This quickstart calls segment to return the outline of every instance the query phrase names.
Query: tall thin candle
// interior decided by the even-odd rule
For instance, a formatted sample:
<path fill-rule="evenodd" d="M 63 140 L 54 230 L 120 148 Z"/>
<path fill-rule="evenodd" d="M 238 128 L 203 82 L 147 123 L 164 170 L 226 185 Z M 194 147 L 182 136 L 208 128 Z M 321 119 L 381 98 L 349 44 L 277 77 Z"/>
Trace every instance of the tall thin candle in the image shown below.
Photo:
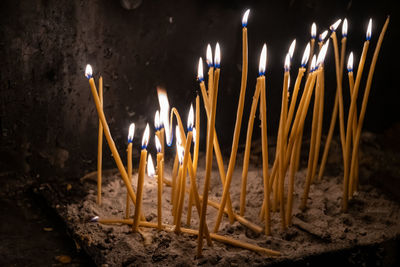
<path fill-rule="evenodd" d="M 130 186 L 132 186 L 132 142 L 134 137 L 135 125 L 136 124 L 132 123 L 129 128 L 128 137 L 127 159 L 127 169 L 128 177 L 130 182 Z M 129 218 L 130 216 L 130 199 L 128 194 L 127 193 L 126 204 L 126 216 L 124 217 Z"/>

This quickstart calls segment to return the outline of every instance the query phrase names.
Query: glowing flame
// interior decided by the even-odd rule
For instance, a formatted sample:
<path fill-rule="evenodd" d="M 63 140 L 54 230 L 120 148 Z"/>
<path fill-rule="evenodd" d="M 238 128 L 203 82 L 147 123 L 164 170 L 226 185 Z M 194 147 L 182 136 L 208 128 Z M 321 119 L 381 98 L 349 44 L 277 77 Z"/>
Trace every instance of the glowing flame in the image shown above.
<path fill-rule="evenodd" d="M 188 116 L 187 127 L 188 131 L 191 131 L 193 128 L 194 120 L 194 116 L 193 105 L 191 104 Z"/>
<path fill-rule="evenodd" d="M 88 64 L 86 65 L 85 74 L 86 78 L 90 79 L 92 76 L 92 68 L 90 64 Z"/>
<path fill-rule="evenodd" d="M 247 27 L 248 18 L 250 10 L 249 8 L 244 14 L 242 20 L 242 25 L 243 27 Z"/>
<path fill-rule="evenodd" d="M 289 71 L 290 69 L 290 54 L 288 53 L 285 58 L 284 68 L 285 72 Z"/>
<path fill-rule="evenodd" d="M 201 56 L 199 59 L 198 68 L 198 72 L 197 77 L 200 83 L 201 82 L 204 80 L 203 71 L 203 62 Z"/>
<path fill-rule="evenodd" d="M 259 74 L 260 76 L 265 74 L 266 65 L 267 55 L 267 49 L 266 44 L 264 44 L 262 50 L 260 57 L 259 68 Z"/>
<path fill-rule="evenodd" d="M 301 66 L 304 67 L 305 67 L 308 61 L 310 53 L 310 43 L 308 43 L 303 54 L 302 60 L 301 62 Z"/>
<path fill-rule="evenodd" d="M 149 124 L 147 123 L 143 136 L 142 141 L 142 149 L 146 149 L 148 144 L 149 138 Z"/>
<path fill-rule="evenodd" d="M 172 145 L 172 139 L 169 122 L 169 107 L 170 109 L 168 98 L 165 89 L 161 88 L 162 87 L 157 87 L 157 92 L 160 108 L 160 120 L 161 128 L 163 125 L 165 129 L 165 133 L 166 141 L 167 145 L 170 146 Z"/>
<path fill-rule="evenodd" d="M 99 216 L 95 216 L 91 218 L 90 221 L 91 222 L 98 222 L 99 218 Z"/>
<path fill-rule="evenodd" d="M 332 31 L 336 31 L 337 28 L 340 24 L 342 20 L 340 19 L 338 20 L 334 23 L 334 24 L 330 26 L 330 30 Z"/>
<path fill-rule="evenodd" d="M 154 123 L 155 129 L 158 131 L 160 128 L 160 114 L 158 109 L 155 114 Z"/>
<path fill-rule="evenodd" d="M 157 135 L 155 135 L 155 144 L 157 153 L 160 153 L 162 149 L 162 147 L 159 139 Z"/>
<path fill-rule="evenodd" d="M 214 61 L 215 63 L 215 67 L 218 68 L 220 67 L 220 59 L 221 61 L 220 48 L 219 43 L 217 42 L 215 50 L 215 57 Z"/>
<path fill-rule="evenodd" d="M 324 47 L 322 47 L 317 59 L 317 65 L 320 66 L 324 61 L 327 51 L 329 44 L 329 38 L 328 41 L 322 46 Z"/>
<path fill-rule="evenodd" d="M 315 70 L 316 64 L 316 55 L 313 55 L 311 63 L 310 70 L 311 72 Z"/>
<path fill-rule="evenodd" d="M 184 149 L 182 145 L 178 145 L 177 143 L 177 150 L 179 163 L 182 165 L 183 164 L 184 156 Z"/>
<path fill-rule="evenodd" d="M 314 39 L 315 39 L 316 35 L 316 25 L 314 22 L 311 27 L 311 38 Z"/>
<path fill-rule="evenodd" d="M 180 126 L 176 125 L 175 132 L 176 139 L 176 143 L 177 145 L 181 145 L 182 143 L 181 136 L 180 132 L 179 127 Z"/>
<path fill-rule="evenodd" d="M 131 143 L 133 140 L 135 128 L 135 124 L 133 123 L 131 123 L 129 127 L 128 138 L 128 143 Z"/>
<path fill-rule="evenodd" d="M 343 37 L 347 37 L 348 23 L 346 18 L 345 18 L 342 25 L 342 35 Z"/>
<path fill-rule="evenodd" d="M 348 72 L 352 72 L 353 70 L 353 52 L 351 52 L 349 56 L 348 61 L 347 68 Z"/>
<path fill-rule="evenodd" d="M 324 32 L 319 35 L 319 40 L 320 42 L 324 41 L 324 40 L 326 37 L 328 33 L 328 30 L 325 30 Z"/>
<path fill-rule="evenodd" d="M 154 177 L 155 175 L 155 170 L 153 162 L 151 155 L 151 154 L 148 155 L 147 168 L 147 175 L 150 177 Z"/>
<path fill-rule="evenodd" d="M 289 54 L 291 59 L 293 58 L 293 56 L 296 44 L 296 39 L 294 39 L 291 44 L 288 51 Z"/>
<path fill-rule="evenodd" d="M 369 22 L 366 35 L 366 39 L 369 40 L 371 39 L 372 25 L 372 19 L 370 19 Z"/>
<path fill-rule="evenodd" d="M 196 134 L 196 129 L 194 126 L 192 131 L 193 133 L 193 138 L 192 138 L 194 145 L 196 142 L 196 136 L 197 132 Z"/>
<path fill-rule="evenodd" d="M 206 58 L 206 62 L 209 68 L 210 67 L 213 65 L 212 53 L 212 50 L 210 44 L 207 45 Z"/>

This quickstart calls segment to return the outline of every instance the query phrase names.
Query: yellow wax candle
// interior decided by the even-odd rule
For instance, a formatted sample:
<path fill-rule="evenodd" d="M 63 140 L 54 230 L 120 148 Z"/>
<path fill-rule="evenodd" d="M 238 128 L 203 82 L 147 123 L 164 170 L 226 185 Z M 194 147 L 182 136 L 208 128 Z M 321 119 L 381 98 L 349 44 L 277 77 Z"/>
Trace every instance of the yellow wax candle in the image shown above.
<path fill-rule="evenodd" d="M 129 185 L 130 185 L 129 179 L 126 171 L 116 147 L 111 135 L 104 113 L 103 108 L 102 110 L 100 101 L 94 81 L 92 77 L 92 69 L 90 65 L 87 65 L 85 73 L 85 76 L 89 79 L 89 83 L 96 107 L 98 114 L 100 120 L 103 126 L 105 136 L 110 149 L 119 171 L 127 189 L 130 196 L 136 206 L 136 196 L 133 190 Z M 141 215 L 143 220 L 145 220 L 144 215 Z"/>
<path fill-rule="evenodd" d="M 181 189 L 182 184 L 181 180 L 183 179 L 182 176 L 185 175 L 186 177 L 186 173 L 182 174 L 183 173 L 183 169 L 184 149 L 182 143 L 182 138 L 181 133 L 179 129 L 179 126 L 176 126 L 175 134 L 176 136 L 176 154 L 178 157 L 179 165 L 178 176 L 175 184 L 176 188 L 173 203 L 173 209 L 174 223 L 176 226 L 177 222 L 177 215 L 179 203 L 181 195 L 181 193 L 182 187 Z"/>
<path fill-rule="evenodd" d="M 356 109 L 357 101 L 358 91 L 364 66 L 369 45 L 371 36 L 372 19 L 371 21 L 370 19 L 367 31 L 366 40 L 364 44 L 362 53 L 357 72 L 356 80 L 354 86 L 351 98 L 351 102 L 348 115 L 346 137 L 345 141 L 344 162 L 344 180 L 343 187 L 342 210 L 343 212 L 347 212 L 348 206 L 348 193 L 349 181 L 350 161 L 349 163 L 350 152 L 351 132 L 354 115 L 355 107 Z"/>
<path fill-rule="evenodd" d="M 207 47 L 206 58 L 206 62 L 209 68 L 208 73 L 208 94 L 205 95 L 209 96 L 212 94 L 213 88 L 214 70 L 213 62 L 212 57 L 212 52 L 210 44 L 208 44 Z M 207 105 L 209 105 L 208 103 Z M 202 73 L 202 70 L 201 71 Z"/>
<path fill-rule="evenodd" d="M 134 135 L 135 125 L 136 124 L 132 123 L 129 128 L 128 137 L 127 159 L 127 170 L 128 176 L 130 183 L 130 187 L 132 184 L 132 143 Z M 130 214 L 130 201 L 129 194 L 127 194 L 126 203 L 126 213 L 125 217 L 128 218 L 129 218 Z"/>
<path fill-rule="evenodd" d="M 157 222 L 157 228 L 160 230 L 162 230 L 162 223 L 161 212 L 162 208 L 161 197 L 162 192 L 160 187 L 160 183 L 162 186 L 162 180 L 159 179 L 161 178 L 157 174 L 154 168 L 153 160 L 152 159 L 151 154 L 148 155 L 147 166 L 147 173 L 148 177 L 154 178 L 157 179 L 158 185 L 158 196 L 157 215 L 158 213 Z M 157 168 L 159 167 L 160 161 L 159 163 L 160 160 L 158 155 L 162 155 L 158 151 L 157 156 Z M 139 221 L 139 225 L 141 224 Z"/>
<path fill-rule="evenodd" d="M 162 202 L 163 182 L 163 177 L 162 173 L 163 165 L 162 167 L 163 162 L 163 158 L 161 142 L 160 142 L 158 137 L 156 135 L 155 138 L 155 142 L 157 153 L 157 184 L 158 182 L 157 191 L 157 197 L 158 195 L 157 202 L 157 219 L 158 227 L 161 231 L 162 225 Z M 148 161 L 148 165 L 150 164 Z"/>
<path fill-rule="evenodd" d="M 101 205 L 102 201 L 101 197 L 102 191 L 102 155 L 103 135 L 103 127 L 101 122 L 99 118 L 98 144 L 98 148 L 97 167 L 97 205 Z M 100 76 L 99 81 L 99 97 L 101 109 L 103 109 L 103 80 L 102 76 Z"/>
<path fill-rule="evenodd" d="M 133 232 L 137 232 L 140 218 L 139 217 L 141 213 L 142 205 L 143 187 L 146 162 L 147 152 L 147 146 L 149 138 L 149 125 L 147 124 L 143 135 L 142 142 L 142 147 L 140 161 L 138 170 L 137 191 L 137 200 L 135 208 L 134 219 L 132 228 Z"/>
<path fill-rule="evenodd" d="M 319 35 L 319 40 L 318 44 L 319 46 L 319 50 L 321 50 L 324 43 L 324 41 L 326 37 L 328 34 L 328 30 L 326 30 Z"/>
<path fill-rule="evenodd" d="M 222 195 L 221 204 L 214 229 L 214 233 L 218 231 L 220 223 L 222 219 L 223 211 L 225 207 L 229 193 L 229 190 L 235 166 L 236 162 L 237 150 L 239 141 L 242 119 L 244 104 L 246 90 L 247 84 L 248 60 L 247 27 L 247 23 L 250 10 L 247 10 L 244 14 L 242 21 L 242 71 L 241 86 L 238 106 L 235 126 L 230 157 L 228 168 Z M 231 225 L 234 220 L 230 220 Z"/>
<path fill-rule="evenodd" d="M 192 140 L 193 134 L 192 129 L 193 131 L 193 127 L 194 115 L 193 106 L 191 105 L 188 118 L 188 122 L 187 127 L 188 131 L 184 153 L 183 166 L 183 172 L 181 184 L 181 192 L 179 200 L 177 219 L 177 222 L 175 230 L 176 232 L 180 232 L 181 224 L 181 220 L 183 209 L 185 195 L 186 185 L 186 176 L 190 151 Z"/>
<path fill-rule="evenodd" d="M 373 75 L 375 70 L 376 63 L 379 55 L 380 50 L 383 40 L 385 34 L 390 20 L 390 16 L 388 16 L 382 29 L 375 49 L 371 63 L 369 71 L 366 85 L 363 98 L 362 105 L 358 122 L 357 126 L 357 130 L 354 142 L 351 161 L 351 166 L 350 171 L 351 177 L 354 175 L 356 167 L 358 152 L 360 139 L 363 123 L 365 116 L 367 104 L 372 82 Z M 371 36 L 369 32 L 369 39 Z M 353 91 L 354 94 L 354 88 Z"/>
<path fill-rule="evenodd" d="M 220 48 L 217 42 L 215 53 L 215 65 L 214 80 L 213 93 L 210 97 L 210 119 L 208 120 L 207 135 L 207 142 L 208 140 L 206 151 L 206 170 L 204 186 L 202 206 L 201 207 L 201 214 L 200 218 L 199 231 L 197 252 L 197 256 L 200 257 L 202 254 L 203 241 L 204 233 L 204 229 L 206 222 L 206 218 L 208 195 L 211 175 L 213 150 L 213 142 L 216 111 L 217 98 L 220 73 Z M 227 184 L 225 182 L 225 187 Z"/>

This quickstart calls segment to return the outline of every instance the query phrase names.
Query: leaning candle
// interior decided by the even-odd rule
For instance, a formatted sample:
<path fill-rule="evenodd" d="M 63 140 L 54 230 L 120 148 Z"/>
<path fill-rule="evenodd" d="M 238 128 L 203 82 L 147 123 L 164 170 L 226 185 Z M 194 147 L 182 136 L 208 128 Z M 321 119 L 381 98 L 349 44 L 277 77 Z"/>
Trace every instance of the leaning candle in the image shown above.
<path fill-rule="evenodd" d="M 220 73 L 220 48 L 218 42 L 215 51 L 215 66 L 213 92 L 210 96 L 210 111 L 207 130 L 207 136 L 206 159 L 206 170 L 204 186 L 203 193 L 203 199 L 201 209 L 198 240 L 197 255 L 199 258 L 202 254 L 203 241 L 204 233 L 204 229 L 206 222 L 206 217 L 208 198 L 208 194 L 210 183 L 212 165 L 213 149 L 213 142 L 215 122 L 217 98 Z"/>
<path fill-rule="evenodd" d="M 103 109 L 101 108 L 101 104 L 92 75 L 92 67 L 88 64 L 85 71 L 85 75 L 89 80 L 91 90 L 99 117 L 101 122 L 103 126 L 105 136 L 110 149 L 112 153 L 114 159 L 117 165 L 117 167 L 126 186 L 129 194 L 135 205 L 136 203 L 136 196 L 133 190 L 129 185 L 130 185 L 129 179 L 126 171 L 116 147 L 111 135 L 104 113 Z M 143 221 L 145 219 L 142 214 Z"/>
<path fill-rule="evenodd" d="M 128 137 L 127 160 L 127 170 L 128 176 L 130 183 L 130 187 L 132 184 L 132 143 L 134 135 L 135 128 L 135 124 L 133 123 L 131 123 L 129 128 Z M 126 218 L 129 218 L 130 214 L 130 199 L 128 194 L 127 193 L 126 206 Z"/>
<path fill-rule="evenodd" d="M 176 183 L 177 189 L 175 198 L 174 215 L 174 225 L 176 225 L 177 227 L 178 221 L 178 205 L 182 196 L 182 181 L 184 178 L 183 179 L 184 174 L 186 176 L 183 172 L 183 171 L 184 149 L 182 145 L 177 143 L 177 151 L 179 163 L 179 168 L 178 172 L 177 185 Z M 184 193 L 186 192 L 183 192 L 183 196 L 184 198 Z"/>
<path fill-rule="evenodd" d="M 353 122 L 354 114 L 357 102 L 358 91 L 364 66 L 369 45 L 370 41 L 371 35 L 372 20 L 370 19 L 367 30 L 366 38 L 363 49 L 357 72 L 356 80 L 354 86 L 351 98 L 351 102 L 348 115 L 346 137 L 345 141 L 344 162 L 344 176 L 343 187 L 342 210 L 347 213 L 348 203 L 348 196 L 349 170 L 350 168 L 349 163 L 350 149 L 351 127 Z"/>
<path fill-rule="evenodd" d="M 181 220 L 183 209 L 185 195 L 186 185 L 186 176 L 188 164 L 189 157 L 191 146 L 193 134 L 192 129 L 193 131 L 194 114 L 193 107 L 191 104 L 188 117 L 187 128 L 188 132 L 186 140 L 185 151 L 183 162 L 183 174 L 181 184 L 181 194 L 179 200 L 177 219 L 176 229 L 175 230 L 176 232 L 180 232 L 181 224 Z"/>
<path fill-rule="evenodd" d="M 324 41 L 328 33 L 328 30 L 326 30 L 320 34 L 319 37 L 319 41 L 318 46 L 319 44 L 319 49 L 321 49 L 324 43 Z"/>
<path fill-rule="evenodd" d="M 218 231 L 219 227 L 228 197 L 231 182 L 236 162 L 238 145 L 239 141 L 244 105 L 247 84 L 248 58 L 247 31 L 247 23 L 250 10 L 247 10 L 244 15 L 242 21 L 242 73 L 240 93 L 235 126 L 230 157 L 229 163 L 224 186 L 223 187 L 223 191 L 220 208 L 218 212 L 216 223 L 214 228 L 214 232 Z M 232 221 L 230 217 L 230 222 L 232 225 L 233 219 Z"/>
<path fill-rule="evenodd" d="M 101 197 L 102 191 L 102 155 L 103 135 L 103 127 L 99 118 L 98 144 L 98 148 L 97 169 L 97 205 L 101 205 L 102 201 Z M 101 109 L 103 109 L 103 80 L 102 76 L 100 76 L 99 81 L 99 97 L 100 101 Z"/>
<path fill-rule="evenodd" d="M 356 158 L 358 155 L 357 150 L 358 152 L 362 127 L 365 116 L 369 95 L 372 83 L 372 80 L 375 69 L 376 64 L 385 33 L 389 24 L 390 16 L 388 16 L 383 27 L 378 40 L 373 56 L 368 75 L 361 108 L 357 128 L 356 136 L 354 142 L 352 154 L 350 173 L 352 178 L 354 174 L 357 162 Z"/>
<path fill-rule="evenodd" d="M 161 231 L 162 225 L 162 201 L 163 181 L 162 171 L 163 167 L 163 160 L 162 147 L 158 137 L 156 135 L 155 137 L 155 142 L 157 153 L 157 184 L 158 182 L 157 191 L 157 219 L 158 227 Z M 148 167 L 150 163 L 148 161 Z"/>
<path fill-rule="evenodd" d="M 142 147 L 139 166 L 138 170 L 137 191 L 137 199 L 134 216 L 133 226 L 132 228 L 133 232 L 137 232 L 139 224 L 139 216 L 141 212 L 144 179 L 146 161 L 147 153 L 147 146 L 149 138 L 149 125 L 147 124 L 143 135 L 142 142 Z"/>
<path fill-rule="evenodd" d="M 180 194 L 181 177 L 179 172 L 182 167 L 183 161 L 183 155 L 182 138 L 180 131 L 180 129 L 178 125 L 177 124 L 175 128 L 176 142 L 176 156 L 178 159 L 179 164 L 178 167 L 178 176 L 173 183 L 173 185 L 175 188 L 174 194 L 172 200 L 172 205 L 173 207 L 172 214 L 174 217 L 174 224 L 176 224 L 176 218 L 177 218 L 176 214 L 178 206 Z"/>

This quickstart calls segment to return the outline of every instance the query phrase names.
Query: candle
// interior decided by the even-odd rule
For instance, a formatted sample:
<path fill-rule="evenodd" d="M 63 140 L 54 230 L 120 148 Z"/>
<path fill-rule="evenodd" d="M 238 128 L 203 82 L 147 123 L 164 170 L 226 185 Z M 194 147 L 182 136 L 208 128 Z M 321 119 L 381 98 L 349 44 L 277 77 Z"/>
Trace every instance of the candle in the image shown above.
<path fill-rule="evenodd" d="M 163 230 L 162 229 L 161 210 L 162 210 L 161 196 L 161 192 L 160 183 L 162 186 L 162 181 L 160 181 L 160 178 L 158 174 L 157 175 L 155 170 L 151 154 L 148 155 L 147 166 L 147 173 L 148 177 L 149 177 L 157 179 L 158 183 L 158 195 L 157 214 L 158 214 L 157 221 L 157 227 L 159 230 Z M 158 156 L 159 152 L 157 147 L 157 165 L 159 164 L 158 161 Z M 161 143 L 160 146 L 160 150 L 159 151 L 161 151 Z M 156 135 L 155 138 L 158 138 Z"/>
<path fill-rule="evenodd" d="M 161 139 L 160 130 L 161 129 L 160 122 L 160 115 L 158 109 L 155 114 L 154 120 L 155 134 L 159 139 Z"/>
<path fill-rule="evenodd" d="M 229 190 L 235 166 L 236 163 L 237 151 L 239 140 L 242 121 L 243 110 L 247 84 L 248 60 L 247 27 L 247 23 L 250 10 L 247 10 L 244 14 L 242 21 L 242 70 L 241 85 L 238 105 L 234 132 L 231 151 L 225 183 L 223 187 L 223 191 L 220 208 L 218 212 L 216 223 L 214 228 L 214 232 L 218 231 L 227 200 L 229 194 Z M 232 219 L 229 223 L 233 223 Z"/>
<path fill-rule="evenodd" d="M 314 22 L 311 27 L 311 36 L 310 47 L 309 57 L 310 59 L 314 52 L 315 41 L 316 35 L 316 26 L 315 22 Z M 310 60 L 308 64 L 307 77 L 311 69 L 311 62 Z"/>
<path fill-rule="evenodd" d="M 132 143 L 134 135 L 135 128 L 135 124 L 133 123 L 131 123 L 129 129 L 128 134 L 128 138 L 127 157 L 127 172 L 130 183 L 130 188 L 132 185 Z M 127 194 L 126 203 L 126 218 L 129 218 L 130 214 L 130 201 L 129 194 Z"/>
<path fill-rule="evenodd" d="M 155 144 L 157 152 L 157 181 L 158 185 L 157 190 L 157 197 L 158 195 L 157 202 L 157 219 L 158 227 L 161 231 L 162 225 L 162 202 L 163 182 L 163 159 L 162 148 L 161 143 L 156 134 L 155 139 Z M 148 167 L 150 163 L 148 161 Z"/>
<path fill-rule="evenodd" d="M 214 79 L 213 92 L 210 97 L 210 111 L 207 130 L 207 136 L 206 159 L 206 170 L 204 186 L 202 206 L 201 207 L 201 214 L 200 218 L 199 231 L 197 253 L 198 258 L 202 255 L 202 251 L 204 231 L 207 208 L 208 194 L 210 182 L 211 172 L 212 167 L 213 145 L 214 130 L 216 113 L 216 109 L 218 90 L 220 71 L 220 48 L 218 42 L 215 51 L 215 66 Z M 225 187 L 227 184 L 225 182 Z"/>
<path fill-rule="evenodd" d="M 320 34 L 319 37 L 319 41 L 318 46 L 319 44 L 319 49 L 321 49 L 324 43 L 324 41 L 328 33 L 328 30 L 326 30 Z"/>
<path fill-rule="evenodd" d="M 208 74 L 208 95 L 209 97 L 212 93 L 213 87 L 214 71 L 214 67 L 212 57 L 212 50 L 210 44 L 207 45 L 206 56 L 206 62 L 208 66 L 209 69 Z M 202 72 L 203 72 L 202 68 L 201 71 Z M 207 105 L 209 105 L 208 103 Z"/>
<path fill-rule="evenodd" d="M 364 66 L 369 45 L 370 41 L 371 35 L 372 20 L 370 19 L 367 30 L 366 39 L 364 43 L 363 49 L 362 53 L 357 72 L 356 80 L 354 86 L 351 98 L 351 102 L 348 115 L 346 137 L 345 141 L 344 160 L 344 181 L 343 188 L 342 209 L 345 212 L 347 212 L 348 205 L 349 171 L 350 167 L 349 165 L 350 149 L 351 127 L 353 122 L 354 114 L 357 102 L 358 91 Z"/>
<path fill-rule="evenodd" d="M 173 196 L 173 201 L 172 203 L 173 207 L 173 211 L 172 213 L 174 217 L 174 224 L 176 224 L 177 214 L 178 205 L 181 192 L 181 170 L 183 162 L 184 151 L 182 145 L 182 138 L 178 124 L 175 128 L 176 142 L 176 156 L 178 157 L 179 167 L 178 176 L 174 184 L 175 188 L 175 192 Z"/>
<path fill-rule="evenodd" d="M 330 125 L 329 129 L 324 148 L 323 155 L 321 161 L 320 168 L 318 174 L 318 180 L 322 179 L 328 155 L 331 142 L 333 135 L 336 122 L 338 113 L 339 103 L 339 91 L 337 90 L 336 92 L 334 106 L 332 113 Z M 348 26 L 347 19 L 344 19 L 342 26 L 341 54 L 340 57 L 340 71 L 339 75 L 340 79 L 340 84 L 342 84 L 342 77 L 343 73 L 344 59 L 346 48 L 347 34 L 347 30 Z M 340 129 L 341 133 L 340 138 L 341 136 L 342 151 L 344 151 L 344 130 Z M 342 127 L 344 128 L 344 122 Z"/>
<path fill-rule="evenodd" d="M 137 200 L 135 208 L 134 219 L 132 228 L 133 232 L 137 232 L 139 224 L 139 215 L 141 214 L 143 190 L 144 178 L 146 161 L 147 153 L 147 148 L 149 137 L 149 125 L 147 124 L 143 135 L 142 142 L 142 147 L 139 166 L 138 170 L 137 191 Z"/>
<path fill-rule="evenodd" d="M 352 154 L 350 172 L 352 178 L 354 174 L 356 169 L 356 164 L 358 164 L 357 159 L 358 153 L 357 153 L 359 146 L 360 138 L 367 105 L 372 82 L 373 75 L 375 70 L 376 63 L 379 55 L 380 50 L 383 40 L 385 34 L 390 20 L 390 16 L 388 16 L 382 29 L 375 49 L 368 74 L 367 81 L 364 93 L 360 114 L 357 126 L 357 130 L 354 142 Z M 367 38 L 371 38 L 371 30 L 369 26 L 369 37 L 367 31 Z M 354 94 L 354 88 L 353 91 Z"/>
<path fill-rule="evenodd" d="M 127 189 L 132 200 L 136 205 L 136 196 L 133 190 L 129 185 L 130 185 L 129 179 L 126 171 L 116 147 L 111 135 L 104 113 L 103 108 L 102 110 L 100 101 L 92 75 L 92 69 L 90 65 L 86 65 L 85 75 L 89 80 L 91 90 L 95 103 L 99 118 L 103 126 L 105 136 L 110 149 L 119 171 Z M 145 220 L 142 213 L 142 219 Z"/>
<path fill-rule="evenodd" d="M 103 135 L 103 127 L 99 118 L 98 140 L 98 148 L 97 169 L 97 205 L 101 205 L 102 201 L 101 197 L 102 191 L 102 155 Z M 99 81 L 99 94 L 100 106 L 102 110 L 103 108 L 103 80 L 102 76 L 100 76 Z"/>
<path fill-rule="evenodd" d="M 188 132 L 186 140 L 186 143 L 184 151 L 183 168 L 183 172 L 181 184 L 181 189 L 178 208 L 177 220 L 177 224 L 175 230 L 176 232 L 180 232 L 181 223 L 181 219 L 182 215 L 184 202 L 186 186 L 186 176 L 190 151 L 192 140 L 193 134 L 192 129 L 193 131 L 193 127 L 194 115 L 193 106 L 191 105 L 188 117 L 187 128 Z"/>
<path fill-rule="evenodd" d="M 223 161 L 217 135 L 215 128 L 214 129 L 214 140 L 213 144 L 220 176 L 221 181 L 223 186 L 225 185 L 226 175 L 225 173 Z M 210 118 L 209 116 L 210 112 L 210 107 L 209 109 L 210 100 L 207 95 L 207 93 L 205 87 L 203 76 L 202 60 L 201 58 L 199 59 L 198 76 L 199 84 L 200 86 L 204 104 L 204 107 L 206 111 L 208 121 Z M 233 222 L 235 217 L 233 213 L 233 211 L 231 201 L 229 193 L 228 196 L 226 207 L 228 211 L 228 215 L 230 222 Z"/>

